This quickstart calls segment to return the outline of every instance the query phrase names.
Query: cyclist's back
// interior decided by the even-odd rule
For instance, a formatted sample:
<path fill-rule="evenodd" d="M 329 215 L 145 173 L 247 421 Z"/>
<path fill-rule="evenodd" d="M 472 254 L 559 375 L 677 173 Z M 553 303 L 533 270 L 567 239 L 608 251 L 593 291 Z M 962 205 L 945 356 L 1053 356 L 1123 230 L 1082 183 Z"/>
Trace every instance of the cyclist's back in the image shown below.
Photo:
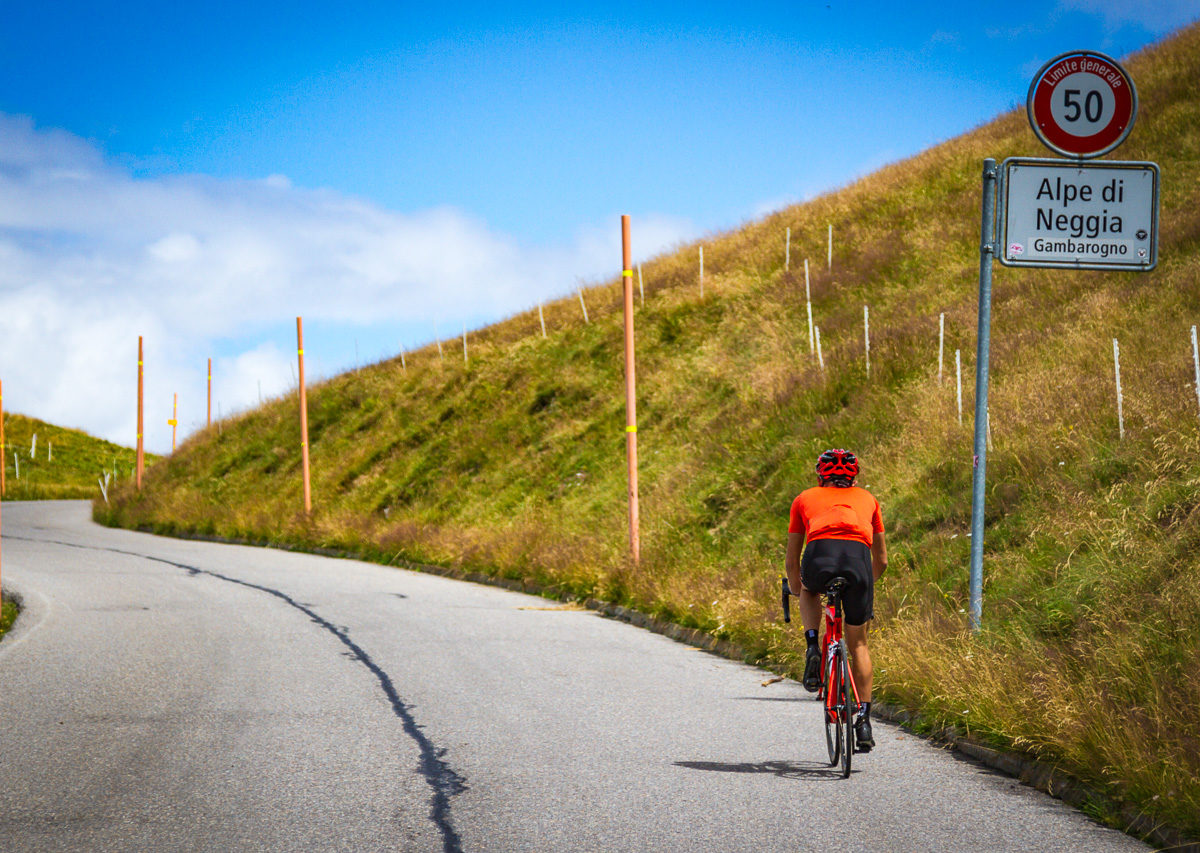
<path fill-rule="evenodd" d="M 873 495 L 859 487 L 822 485 L 805 490 L 793 502 L 788 533 L 803 533 L 806 543 L 800 567 L 804 587 L 817 594 L 824 592 L 830 580 L 839 576 L 847 578 L 849 584 L 843 593 L 846 622 L 852 625 L 862 625 L 873 616 L 873 582 L 871 549 L 876 533 L 882 533 L 883 525 L 880 507 Z"/>
<path fill-rule="evenodd" d="M 820 485 L 803 491 L 792 503 L 785 568 L 793 589 L 799 581 L 800 607 L 807 645 L 804 683 L 807 689 L 816 690 L 819 682 L 819 655 L 816 644 L 820 605 L 818 597 L 834 577 L 845 577 L 849 581 L 842 595 L 846 636 L 854 659 L 855 679 L 866 698 L 864 718 L 860 721 L 860 738 L 868 750 L 873 744 L 869 721 L 872 673 L 866 639 L 868 622 L 873 616 L 873 583 L 887 566 L 882 515 L 878 501 L 867 491 L 854 485 L 860 467 L 854 454 L 841 449 L 822 452 L 815 467 Z"/>

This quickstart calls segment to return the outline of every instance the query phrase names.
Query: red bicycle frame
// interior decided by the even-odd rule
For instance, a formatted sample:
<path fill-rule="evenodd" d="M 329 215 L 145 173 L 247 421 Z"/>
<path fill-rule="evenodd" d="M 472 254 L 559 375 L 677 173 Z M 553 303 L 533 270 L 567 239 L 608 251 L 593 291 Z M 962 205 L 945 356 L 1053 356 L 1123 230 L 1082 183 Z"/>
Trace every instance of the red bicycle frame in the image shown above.
<path fill-rule="evenodd" d="M 839 692 L 837 683 L 836 654 L 837 646 L 844 643 L 842 619 L 837 616 L 832 605 L 826 603 L 824 607 L 825 619 L 825 630 L 821 640 L 822 670 L 822 680 L 818 698 L 824 700 L 825 712 L 829 721 L 837 723 L 837 699 Z M 855 708 L 850 711 L 855 713 L 862 704 L 852 672 L 847 672 L 854 699 Z"/>

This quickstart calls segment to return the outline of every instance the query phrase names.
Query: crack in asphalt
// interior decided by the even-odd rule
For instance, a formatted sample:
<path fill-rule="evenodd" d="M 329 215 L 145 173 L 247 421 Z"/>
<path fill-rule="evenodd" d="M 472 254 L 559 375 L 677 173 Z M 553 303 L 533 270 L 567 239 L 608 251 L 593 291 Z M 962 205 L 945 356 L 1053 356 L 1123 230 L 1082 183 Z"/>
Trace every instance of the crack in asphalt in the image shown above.
<path fill-rule="evenodd" d="M 396 716 L 400 719 L 405 733 L 418 745 L 420 754 L 420 773 L 433 791 L 430 818 L 441 835 L 445 853 L 462 853 L 461 840 L 452 823 L 450 812 L 450 798 L 467 790 L 465 780 L 444 761 L 447 749 L 435 747 L 416 721 L 409 707 L 400 696 L 391 678 L 370 656 L 365 650 L 351 639 L 347 628 L 336 626 L 305 605 L 279 590 L 159 557 L 125 550 L 19 536 L 5 536 L 6 539 L 52 544 L 79 549 L 115 553 L 165 564 L 188 572 L 190 576 L 204 575 L 266 593 L 279 599 L 308 616 L 311 621 L 337 638 L 351 652 L 348 656 L 362 663 L 377 679 Z"/>

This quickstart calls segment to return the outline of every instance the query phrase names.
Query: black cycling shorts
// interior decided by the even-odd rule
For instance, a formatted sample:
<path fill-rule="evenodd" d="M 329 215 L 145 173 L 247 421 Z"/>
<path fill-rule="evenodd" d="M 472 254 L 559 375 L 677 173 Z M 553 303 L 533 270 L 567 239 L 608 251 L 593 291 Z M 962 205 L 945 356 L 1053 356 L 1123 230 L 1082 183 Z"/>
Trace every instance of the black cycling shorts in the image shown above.
<path fill-rule="evenodd" d="M 829 581 L 836 577 L 845 577 L 850 581 L 842 595 L 845 623 L 851 625 L 862 625 L 873 617 L 873 576 L 870 548 L 861 542 L 837 539 L 820 539 L 806 543 L 801 562 L 801 577 L 804 587 L 810 591 L 819 594 L 824 592 Z"/>

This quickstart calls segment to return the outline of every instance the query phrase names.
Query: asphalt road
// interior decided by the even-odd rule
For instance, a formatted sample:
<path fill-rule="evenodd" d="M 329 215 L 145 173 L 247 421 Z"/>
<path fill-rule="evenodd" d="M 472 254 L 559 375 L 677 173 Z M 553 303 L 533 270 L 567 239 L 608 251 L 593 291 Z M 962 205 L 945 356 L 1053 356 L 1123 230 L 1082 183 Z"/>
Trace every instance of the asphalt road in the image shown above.
<path fill-rule="evenodd" d="M 380 566 L 263 549 L 179 541 L 95 526 L 83 502 L 3 505 L 3 582 L 24 595 L 27 609 L 0 648 L 0 849 L 7 851 L 629 850 L 698 851 L 841 850 L 845 851 L 1130 850 L 1147 848 L 1050 798 L 885 724 L 876 723 L 877 751 L 857 758 L 849 781 L 828 767 L 817 705 L 791 681 L 763 688 L 764 673 L 586 611 L 558 610 L 542 599 Z"/>

